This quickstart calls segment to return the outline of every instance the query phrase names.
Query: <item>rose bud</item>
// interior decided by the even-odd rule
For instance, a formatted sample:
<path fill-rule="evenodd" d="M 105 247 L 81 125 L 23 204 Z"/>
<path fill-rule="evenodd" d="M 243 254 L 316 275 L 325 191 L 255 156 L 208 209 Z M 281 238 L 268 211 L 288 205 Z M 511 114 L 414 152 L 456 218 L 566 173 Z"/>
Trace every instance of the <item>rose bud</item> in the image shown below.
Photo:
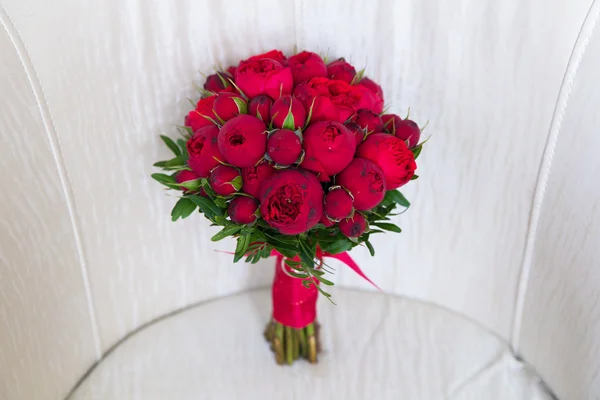
<path fill-rule="evenodd" d="M 250 101 L 249 106 L 249 110 L 248 114 L 256 117 L 260 119 L 266 123 L 270 120 L 270 112 L 273 101 L 271 98 L 265 95 L 261 95 L 254 98 Z"/>
<path fill-rule="evenodd" d="M 211 170 L 217 166 L 223 161 L 223 157 L 218 148 L 217 141 L 219 130 L 217 126 L 211 125 L 200 129 L 187 141 L 187 148 L 189 156 L 188 163 L 190 167 L 198 177 L 203 178 L 208 177 Z"/>
<path fill-rule="evenodd" d="M 267 153 L 273 162 L 283 166 L 288 166 L 296 162 L 302 154 L 302 146 L 300 138 L 294 131 L 286 129 L 281 129 L 270 134 L 267 143 Z"/>
<path fill-rule="evenodd" d="M 231 77 L 235 77 L 237 68 L 237 66 L 230 66 L 227 68 L 227 72 Z"/>
<path fill-rule="evenodd" d="M 353 121 L 357 123 L 360 127 L 367 130 L 367 133 L 382 132 L 384 127 L 381 117 L 369 110 L 364 109 L 358 111 L 357 114 L 353 117 Z"/>
<path fill-rule="evenodd" d="M 354 238 L 361 236 L 364 233 L 368 226 L 368 223 L 363 215 L 359 213 L 355 213 L 352 218 L 348 218 L 344 219 L 339 222 L 339 228 L 341 233 L 347 237 Z"/>
<path fill-rule="evenodd" d="M 319 222 L 320 223 L 324 225 L 326 227 L 331 227 L 335 225 L 336 223 L 336 221 L 330 220 L 324 212 Z"/>
<path fill-rule="evenodd" d="M 267 53 L 255 56 L 241 62 L 236 70 L 235 81 L 237 85 L 244 94 L 250 98 L 263 94 L 267 95 L 273 99 L 277 99 L 282 95 L 287 95 L 291 94 L 293 87 L 293 79 L 290 67 L 285 66 L 286 60 L 282 53 L 278 51 L 272 51 Z"/>
<path fill-rule="evenodd" d="M 319 221 L 323 213 L 323 190 L 317 178 L 310 172 L 300 169 L 278 170 L 263 182 L 260 195 L 260 208 L 263 219 L 272 227 L 279 230 L 282 235 L 294 235 L 302 233 L 314 227 Z"/>
<path fill-rule="evenodd" d="M 353 66 L 346 62 L 344 58 L 340 58 L 332 62 L 327 65 L 327 74 L 328 78 L 335 80 L 339 80 L 343 81 L 347 83 L 351 83 L 356 75 L 356 71 Z"/>
<path fill-rule="evenodd" d="M 324 204 L 324 213 L 330 218 L 334 220 L 338 220 L 349 217 L 352 213 L 354 209 L 353 204 L 353 200 L 350 194 L 344 188 L 337 188 L 330 191 L 325 195 Z"/>
<path fill-rule="evenodd" d="M 199 129 L 205 126 L 214 125 L 214 123 L 210 119 L 214 120 L 215 116 L 213 110 L 213 106 L 216 96 L 210 96 L 200 100 L 197 104 L 196 109 L 189 112 L 185 119 L 185 125 L 191 128 L 194 133 Z"/>
<path fill-rule="evenodd" d="M 192 171 L 188 170 L 183 170 L 178 172 L 175 176 L 175 181 L 180 184 L 188 181 L 188 186 L 194 183 L 198 183 L 194 186 L 200 187 L 199 177 Z M 198 189 L 193 190 L 189 188 L 182 186 L 181 188 L 184 193 L 192 193 L 197 191 Z"/>
<path fill-rule="evenodd" d="M 208 76 L 205 81 L 204 86 L 203 84 L 204 89 L 215 93 L 228 92 L 235 93 L 236 91 L 235 87 L 230 83 L 229 79 L 232 79 L 232 76 L 226 73 L 222 72 L 218 72 Z"/>
<path fill-rule="evenodd" d="M 214 102 L 213 109 L 215 114 L 219 119 L 223 121 L 227 121 L 236 116 L 236 115 L 245 114 L 247 113 L 247 104 L 245 100 L 239 95 L 231 93 L 220 93 L 216 98 Z"/>
<path fill-rule="evenodd" d="M 241 114 L 231 119 L 224 124 L 218 135 L 218 147 L 226 162 L 237 167 L 248 167 L 254 165 L 263 157 L 266 150 L 267 137 L 265 124 L 258 118 L 245 114 Z"/>
<path fill-rule="evenodd" d="M 386 190 L 386 184 L 384 175 L 380 168 L 375 164 L 368 160 L 360 158 L 355 158 L 344 170 L 336 176 L 336 183 L 346 189 L 352 194 L 354 201 L 354 208 L 362 211 L 371 209 L 378 205 L 384 198 Z"/>
<path fill-rule="evenodd" d="M 304 107 L 300 101 L 291 96 L 282 96 L 273 103 L 271 110 L 272 123 L 275 128 L 296 130 L 302 128 L 306 120 L 306 112 Z"/>
<path fill-rule="evenodd" d="M 365 130 L 362 128 L 356 123 L 352 121 L 350 121 L 343 124 L 353 133 L 356 143 L 357 148 L 362 142 L 365 136 Z"/>
<path fill-rule="evenodd" d="M 276 171 L 274 167 L 267 161 L 264 161 L 256 166 L 252 166 L 248 167 L 242 169 L 242 178 L 243 182 L 242 191 L 258 199 L 260 193 L 260 189 L 264 180 Z"/>
<path fill-rule="evenodd" d="M 311 124 L 303 133 L 305 157 L 300 167 L 307 169 L 316 173 L 321 181 L 328 181 L 330 176 L 334 175 L 343 170 L 353 159 L 356 148 L 356 142 L 354 136 L 345 126 L 338 122 L 330 121 L 322 121 Z"/>
<path fill-rule="evenodd" d="M 411 148 L 415 147 L 418 143 L 420 139 L 421 132 L 419 126 L 413 121 L 408 119 L 404 119 L 395 127 L 395 136 L 404 141 L 408 141 L 408 147 Z"/>
<path fill-rule="evenodd" d="M 383 91 L 380 85 L 379 85 L 367 77 L 364 77 L 356 86 L 364 87 L 366 89 L 372 94 L 373 100 L 373 105 L 371 109 L 374 113 L 378 114 L 382 113 L 383 109 L 384 101 Z"/>
<path fill-rule="evenodd" d="M 395 135 L 397 125 L 398 126 L 399 126 L 402 120 L 398 115 L 394 114 L 385 114 L 381 116 L 381 117 L 384 127 L 384 131 L 393 135 Z"/>
<path fill-rule="evenodd" d="M 238 169 L 227 165 L 220 165 L 212 170 L 208 179 L 210 185 L 217 195 L 222 196 L 228 196 L 240 190 L 242 186 L 242 180 L 241 175 Z"/>
<path fill-rule="evenodd" d="M 327 77 L 327 67 L 322 59 L 318 54 L 306 51 L 304 51 L 293 56 L 288 59 L 288 64 L 291 69 L 295 85 L 306 81 L 314 77 Z"/>
<path fill-rule="evenodd" d="M 394 136 L 383 133 L 377 133 L 368 136 L 362 144 L 357 149 L 356 156 L 370 160 L 376 164 L 384 174 L 387 190 L 393 190 L 407 183 L 413 176 L 417 166 L 415 162 L 414 156 L 404 141 Z"/>
<path fill-rule="evenodd" d="M 255 199 L 249 197 L 243 196 L 237 196 L 231 200 L 228 206 L 228 214 L 232 222 L 239 224 L 249 224 L 253 222 L 257 219 L 256 212 L 258 208 L 259 204 Z"/>

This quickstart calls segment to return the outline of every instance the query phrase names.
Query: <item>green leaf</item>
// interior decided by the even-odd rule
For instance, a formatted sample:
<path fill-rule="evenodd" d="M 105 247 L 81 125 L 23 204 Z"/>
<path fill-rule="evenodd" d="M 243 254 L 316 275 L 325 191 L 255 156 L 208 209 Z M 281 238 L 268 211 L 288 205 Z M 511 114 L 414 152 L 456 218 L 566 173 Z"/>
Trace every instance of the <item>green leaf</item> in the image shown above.
<path fill-rule="evenodd" d="M 228 87 L 231 86 L 229 82 L 221 73 L 222 72 L 217 71 L 216 73 L 222 83 L 224 87 Z"/>
<path fill-rule="evenodd" d="M 332 286 L 334 285 L 333 282 L 330 281 L 325 278 L 322 277 L 324 276 L 316 276 L 316 279 L 320 281 L 322 283 L 328 286 Z"/>
<path fill-rule="evenodd" d="M 316 100 L 316 97 L 314 97 L 310 107 L 304 127 L 304 128 L 308 127 L 312 117 L 314 105 Z"/>
<path fill-rule="evenodd" d="M 179 155 L 172 159 L 164 161 L 160 161 L 153 164 L 153 166 L 160 167 L 167 170 L 176 169 L 175 167 L 183 167 L 188 168 L 185 162 L 185 156 L 183 155 Z"/>
<path fill-rule="evenodd" d="M 247 103 L 241 98 L 237 97 L 233 97 L 233 99 L 237 106 L 239 115 L 240 114 L 247 114 Z"/>
<path fill-rule="evenodd" d="M 292 236 L 275 234 L 267 233 L 265 231 L 265 235 L 269 238 L 273 239 L 274 241 L 286 244 L 292 244 L 296 246 L 298 245 L 298 239 L 296 236 Z"/>
<path fill-rule="evenodd" d="M 410 203 L 405 197 L 402 193 L 397 190 L 391 190 L 386 192 L 384 199 L 384 201 L 389 201 L 396 204 L 400 205 L 406 208 L 410 207 Z"/>
<path fill-rule="evenodd" d="M 235 189 L 237 191 L 239 191 L 241 189 L 243 181 L 241 175 L 239 175 L 235 177 L 230 183 Z"/>
<path fill-rule="evenodd" d="M 288 129 L 294 131 L 295 129 L 295 122 L 294 117 L 292 111 L 292 106 L 293 102 L 291 100 L 289 108 L 288 113 L 283 123 L 282 128 L 284 129 Z"/>
<path fill-rule="evenodd" d="M 192 136 L 194 132 L 193 132 L 191 127 L 184 126 L 180 125 L 176 125 L 177 129 L 181 136 L 187 140 Z"/>
<path fill-rule="evenodd" d="M 177 144 L 171 139 L 169 137 L 162 135 L 160 135 L 160 137 L 167 146 L 175 155 L 175 156 L 179 156 L 181 155 L 181 151 Z"/>
<path fill-rule="evenodd" d="M 375 256 L 375 251 L 373 246 L 368 239 L 365 243 L 369 251 L 371 256 Z"/>
<path fill-rule="evenodd" d="M 238 238 L 234 257 L 234 263 L 238 261 L 244 257 L 247 249 L 250 243 L 250 239 L 251 235 L 243 235 Z"/>
<path fill-rule="evenodd" d="M 205 214 L 211 219 L 217 216 L 223 217 L 224 213 L 222 209 L 220 208 L 209 198 L 197 195 L 187 195 L 186 197 L 188 198 L 196 204 L 204 214 Z"/>
<path fill-rule="evenodd" d="M 374 225 L 385 230 L 386 230 L 399 233 L 401 232 L 401 228 L 396 225 L 391 223 L 375 222 L 372 224 Z"/>
<path fill-rule="evenodd" d="M 220 208 L 227 208 L 227 201 L 225 198 L 217 196 L 213 200 L 215 204 L 216 205 Z"/>
<path fill-rule="evenodd" d="M 242 229 L 242 225 L 231 225 L 226 227 L 225 227 L 211 238 L 211 241 L 215 241 L 213 242 L 219 241 L 225 238 L 233 235 Z"/>
<path fill-rule="evenodd" d="M 179 199 L 179 200 L 175 205 L 171 213 L 172 221 L 175 221 L 180 218 L 184 219 L 190 215 L 196 208 L 196 204 L 187 198 L 184 197 Z"/>
<path fill-rule="evenodd" d="M 415 174 L 411 179 L 412 180 L 410 181 L 415 180 L 419 178 L 419 176 Z"/>
<path fill-rule="evenodd" d="M 274 246 L 275 249 L 284 256 L 288 258 L 292 258 L 296 257 L 298 253 L 297 248 L 296 250 L 292 250 L 288 249 L 278 246 Z"/>
<path fill-rule="evenodd" d="M 195 180 L 191 180 L 183 182 L 178 184 L 180 187 L 183 187 L 191 191 L 195 191 L 199 190 L 202 185 L 201 184 L 201 179 L 197 179 Z"/>
<path fill-rule="evenodd" d="M 348 250 L 352 247 L 352 243 L 348 239 L 344 237 L 344 238 L 338 240 L 332 243 L 323 243 L 322 246 L 323 251 L 332 254 L 338 254 Z"/>
<path fill-rule="evenodd" d="M 231 78 L 228 78 L 228 80 L 233 87 L 241 94 L 243 98 L 247 99 L 249 97 L 245 95 L 245 94 L 235 83 Z"/>
<path fill-rule="evenodd" d="M 180 190 L 180 188 L 173 177 L 172 176 L 160 173 L 155 173 L 150 176 L 158 182 L 166 186 L 171 189 Z"/>
<path fill-rule="evenodd" d="M 412 154 L 413 153 L 415 161 L 417 159 L 420 154 L 422 150 L 422 144 L 420 144 L 411 149 Z"/>

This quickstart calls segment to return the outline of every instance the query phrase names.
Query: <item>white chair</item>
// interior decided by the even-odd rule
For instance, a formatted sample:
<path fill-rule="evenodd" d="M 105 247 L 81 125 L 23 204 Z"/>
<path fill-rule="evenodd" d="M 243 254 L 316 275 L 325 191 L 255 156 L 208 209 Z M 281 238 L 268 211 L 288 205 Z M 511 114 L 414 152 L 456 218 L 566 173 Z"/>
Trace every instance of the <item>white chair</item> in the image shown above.
<path fill-rule="evenodd" d="M 600 171 L 600 53 L 599 2 L 590 0 L 424 1 L 209 1 L 1 0 L 0 15 L 0 214 L 0 399 L 258 399 L 549 399 L 596 399 L 600 397 L 600 193 L 598 183 Z M 174 202 L 150 178 L 153 162 L 167 155 L 157 134 L 173 135 L 195 93 L 191 81 L 202 82 L 199 73 L 275 47 L 291 53 L 294 46 L 348 58 L 382 84 L 391 110 L 402 114 L 411 106 L 411 115 L 433 135 L 419 161 L 419 179 L 404 190 L 414 206 L 395 220 L 405 232 L 377 237 L 375 258 L 360 249 L 351 254 L 386 294 L 377 293 L 350 271 L 337 264 L 334 306 L 321 299 L 319 309 L 324 351 L 316 367 L 300 361 L 292 367 L 277 367 L 261 333 L 270 311 L 269 288 L 273 268 L 272 261 L 256 265 L 232 264 L 231 256 L 214 250 L 232 250 L 232 242 L 210 243 L 213 231 L 201 216 L 171 224 L 168 213 Z"/>

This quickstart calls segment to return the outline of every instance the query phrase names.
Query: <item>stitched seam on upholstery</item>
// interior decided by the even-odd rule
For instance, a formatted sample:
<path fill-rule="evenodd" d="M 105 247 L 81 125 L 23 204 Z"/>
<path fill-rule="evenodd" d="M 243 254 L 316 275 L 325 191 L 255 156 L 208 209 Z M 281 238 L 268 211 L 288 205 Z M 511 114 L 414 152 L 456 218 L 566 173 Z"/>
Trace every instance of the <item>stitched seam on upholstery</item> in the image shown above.
<path fill-rule="evenodd" d="M 563 121 L 576 75 L 590 38 L 593 33 L 600 9 L 600 3 L 594 0 L 583 22 L 579 33 L 575 41 L 571 55 L 566 68 L 553 115 L 541 163 L 532 205 L 526 243 L 521 269 L 512 327 L 512 337 L 510 342 L 514 353 L 518 356 L 520 352 L 520 336 L 530 274 L 534 260 L 534 254 L 539 223 L 546 189 L 550 175 L 553 160 Z"/>
<path fill-rule="evenodd" d="M 92 330 L 96 359 L 99 360 L 102 356 L 97 321 L 92 296 L 84 250 L 81 236 L 70 182 L 66 170 L 56 129 L 39 78 L 31 60 L 28 50 L 15 25 L 2 5 L 0 5 L 0 22 L 4 27 L 21 62 L 33 92 L 45 129 L 56 166 L 65 198 L 73 231 L 87 302 L 87 306 Z"/>

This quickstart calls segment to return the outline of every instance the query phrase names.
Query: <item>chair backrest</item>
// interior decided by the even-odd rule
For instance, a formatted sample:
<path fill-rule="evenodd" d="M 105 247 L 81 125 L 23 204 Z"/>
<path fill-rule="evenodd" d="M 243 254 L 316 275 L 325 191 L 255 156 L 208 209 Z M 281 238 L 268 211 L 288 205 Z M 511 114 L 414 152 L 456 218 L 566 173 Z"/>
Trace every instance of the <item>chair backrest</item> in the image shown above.
<path fill-rule="evenodd" d="M 595 190 L 590 182 L 595 167 L 592 105 L 600 105 L 592 86 L 595 76 L 592 37 L 573 86 L 561 130 L 572 128 L 560 137 L 545 199 L 538 221 L 538 242 L 527 241 L 533 199 L 561 83 L 591 0 L 473 1 L 354 1 L 245 1 L 218 2 L 210 0 L 154 3 L 110 0 L 41 2 L 33 0 L 5 0 L 0 8 L 0 166 L 0 182 L 6 192 L 0 198 L 0 398 L 61 397 L 102 354 L 127 333 L 165 313 L 199 301 L 269 284 L 272 273 L 269 262 L 253 266 L 231 263 L 231 257 L 213 250 L 231 250 L 231 242 L 210 243 L 213 231 L 201 217 L 171 224 L 169 214 L 175 198 L 161 194 L 159 186 L 149 178 L 153 162 L 168 155 L 157 137 L 160 132 L 173 135 L 195 93 L 191 83 L 219 64 L 225 66 L 249 55 L 275 47 L 290 53 L 296 47 L 345 57 L 382 84 L 392 112 L 404 114 L 410 105 L 412 117 L 421 124 L 431 120 L 424 135 L 433 134 L 419 161 L 419 179 L 404 192 L 415 206 L 397 218 L 405 233 L 377 237 L 375 259 L 362 249 L 352 253 L 367 273 L 388 292 L 415 297 L 441 305 L 476 320 L 507 340 L 517 330 L 524 356 L 535 364 L 558 393 L 573 393 L 573 375 L 584 349 L 568 353 L 581 337 L 567 329 L 571 317 L 590 329 L 583 334 L 591 355 L 599 342 L 592 328 L 594 312 L 593 242 L 581 242 L 577 223 L 592 215 Z M 337 284 L 366 287 L 355 275 L 339 266 Z M 526 247 L 530 289 L 517 295 Z M 594 377 L 583 372 L 581 384 L 595 385 Z M 555 363 L 560 357 L 568 357 L 569 371 Z M 537 333 L 556 328 L 558 333 L 540 339 Z M 525 323 L 514 328 L 515 308 Z M 570 274 L 571 266 L 587 271 L 588 275 Z M 595 238 L 595 228 L 590 224 L 587 239 Z"/>
<path fill-rule="evenodd" d="M 600 134 L 600 28 L 598 24 L 600 13 L 600 2 L 595 2 L 585 21 L 570 60 L 554 115 L 532 212 L 531 227 L 525 260 L 521 291 L 517 310 L 514 343 L 516 348 L 536 369 L 560 399 L 594 399 L 600 396 L 600 272 Z"/>

